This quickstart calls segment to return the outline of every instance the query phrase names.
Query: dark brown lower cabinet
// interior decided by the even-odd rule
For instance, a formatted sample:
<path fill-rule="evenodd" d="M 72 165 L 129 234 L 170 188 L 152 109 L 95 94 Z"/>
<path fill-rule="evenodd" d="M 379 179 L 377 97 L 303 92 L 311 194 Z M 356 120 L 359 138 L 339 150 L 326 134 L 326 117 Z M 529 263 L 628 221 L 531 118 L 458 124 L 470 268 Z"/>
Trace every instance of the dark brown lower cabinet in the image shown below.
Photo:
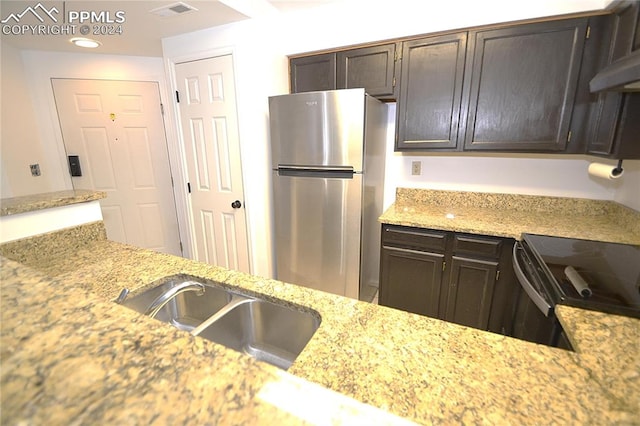
<path fill-rule="evenodd" d="M 387 284 L 380 287 L 379 299 L 381 304 L 397 308 L 405 311 L 434 317 L 438 317 L 440 292 L 444 261 L 444 254 L 417 251 L 403 248 L 389 247 L 383 249 L 381 261 L 384 266 L 381 270 L 381 280 Z"/>
<path fill-rule="evenodd" d="M 441 231 L 384 224 L 382 228 L 382 238 L 379 304 L 484 330 L 505 334 L 511 333 L 512 314 L 517 283 L 511 264 L 510 254 L 514 243 L 513 239 Z"/>
<path fill-rule="evenodd" d="M 451 261 L 446 308 L 444 315 L 445 320 L 456 323 L 486 330 L 488 326 L 498 269 L 498 262 L 464 258 L 453 256 Z"/>

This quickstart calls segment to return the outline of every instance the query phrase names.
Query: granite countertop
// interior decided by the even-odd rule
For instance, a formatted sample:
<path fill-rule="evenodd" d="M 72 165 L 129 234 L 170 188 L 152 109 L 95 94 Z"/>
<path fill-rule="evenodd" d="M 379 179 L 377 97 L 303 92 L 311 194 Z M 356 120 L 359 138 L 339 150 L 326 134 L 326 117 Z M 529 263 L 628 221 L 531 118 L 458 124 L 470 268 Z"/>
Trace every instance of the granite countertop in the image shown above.
<path fill-rule="evenodd" d="M 90 190 L 65 190 L 11 198 L 5 198 L 0 200 L 0 216 L 5 216 L 57 207 L 97 200 L 107 197 L 105 192 Z"/>
<path fill-rule="evenodd" d="M 317 420 L 325 424 L 366 424 L 407 425 L 412 423 L 385 412 L 296 377 L 249 357 L 178 330 L 102 298 L 82 285 L 78 286 L 69 280 L 57 280 L 12 261 L 0 257 L 1 323 L 0 329 L 1 395 L 2 424 L 46 424 L 50 425 L 89 424 L 165 425 L 176 424 L 270 424 L 287 425 L 310 424 Z M 126 248 L 112 247 L 112 254 L 119 250 L 121 256 L 129 253 Z M 105 254 L 104 246 L 99 252 Z"/>
<path fill-rule="evenodd" d="M 63 423 L 214 423 L 227 424 L 268 422 L 272 424 L 321 423 L 323 413 L 344 424 L 400 424 L 398 417 L 418 423 L 567 424 L 640 424 L 640 320 L 561 306 L 556 311 L 576 351 L 569 352 L 288 284 L 108 241 L 100 236 L 75 246 L 78 235 L 65 230 L 40 240 L 39 248 L 51 254 L 20 259 L 37 271 L 27 270 L 12 262 L 2 264 L 2 422 Z M 312 308 L 323 316 L 319 329 L 287 373 L 111 303 L 124 286 L 134 290 L 145 288 L 156 279 L 179 273 L 212 279 L 225 285 Z M 273 392 L 281 397 L 277 403 L 265 396 L 265 390 L 275 386 L 291 392 Z M 52 253 L 46 246 L 73 246 L 73 251 Z M 16 255 L 4 250 L 4 257 Z M 295 401 L 285 407 L 284 400 Z"/>
<path fill-rule="evenodd" d="M 396 202 L 385 211 L 378 221 L 383 223 L 512 238 L 519 240 L 524 233 L 632 244 L 640 244 L 640 212 L 610 201 L 540 196 L 531 196 L 414 189 L 398 188 L 396 194 Z"/>

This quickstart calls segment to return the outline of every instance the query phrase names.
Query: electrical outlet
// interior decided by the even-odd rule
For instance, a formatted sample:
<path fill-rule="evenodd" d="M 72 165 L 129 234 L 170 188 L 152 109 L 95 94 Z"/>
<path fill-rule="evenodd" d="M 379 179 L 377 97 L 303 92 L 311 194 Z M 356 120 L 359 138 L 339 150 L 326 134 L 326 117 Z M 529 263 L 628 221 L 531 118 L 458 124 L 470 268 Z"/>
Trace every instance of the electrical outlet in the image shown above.
<path fill-rule="evenodd" d="M 32 176 L 40 176 L 41 174 L 40 168 L 39 164 L 31 164 L 30 167 L 31 172 Z"/>
<path fill-rule="evenodd" d="M 420 176 L 421 174 L 421 161 L 412 161 L 411 170 L 411 174 L 415 176 Z"/>

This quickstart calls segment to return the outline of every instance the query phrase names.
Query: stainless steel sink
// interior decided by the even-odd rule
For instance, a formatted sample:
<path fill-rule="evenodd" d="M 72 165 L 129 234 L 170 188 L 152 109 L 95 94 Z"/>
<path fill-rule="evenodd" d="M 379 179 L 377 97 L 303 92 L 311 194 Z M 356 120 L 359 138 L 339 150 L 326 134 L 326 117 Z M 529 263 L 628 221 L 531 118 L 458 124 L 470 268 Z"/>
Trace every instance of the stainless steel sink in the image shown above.
<path fill-rule="evenodd" d="M 286 370 L 302 351 L 319 326 L 320 322 L 318 318 L 308 312 L 303 312 L 278 304 L 262 300 L 252 300 L 238 304 L 198 334 L 199 336 L 252 356 L 257 359 L 270 363 Z"/>
<path fill-rule="evenodd" d="M 160 280 L 157 285 L 136 295 L 121 301 L 123 305 L 142 313 L 152 312 L 156 319 L 169 323 L 178 328 L 246 354 L 286 370 L 291 365 L 307 344 L 321 323 L 320 314 L 308 308 L 288 306 L 284 303 L 263 299 L 258 296 L 242 294 L 225 288 L 211 281 L 185 275 L 179 275 Z M 187 287 L 192 291 L 177 292 Z"/>
<path fill-rule="evenodd" d="M 195 292 L 186 292 L 178 294 L 170 300 L 156 313 L 155 318 L 161 321 L 167 322 L 182 330 L 190 331 L 221 309 L 231 301 L 231 295 L 222 288 L 201 283 L 205 286 L 204 293 L 200 295 Z M 161 281 L 164 282 L 126 300 L 121 304 L 142 313 L 146 313 L 153 302 L 173 288 L 183 283 L 196 280 L 189 278 L 175 278 Z"/>

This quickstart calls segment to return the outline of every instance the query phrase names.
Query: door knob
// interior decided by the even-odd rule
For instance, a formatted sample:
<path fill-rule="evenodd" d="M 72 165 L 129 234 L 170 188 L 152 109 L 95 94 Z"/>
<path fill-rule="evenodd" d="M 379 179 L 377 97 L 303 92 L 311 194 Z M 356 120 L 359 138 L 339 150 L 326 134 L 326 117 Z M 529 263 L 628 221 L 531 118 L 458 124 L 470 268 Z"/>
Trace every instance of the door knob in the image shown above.
<path fill-rule="evenodd" d="M 235 209 L 237 209 L 241 207 L 242 205 L 240 201 L 239 200 L 235 200 L 235 201 L 231 203 L 231 207 Z"/>

